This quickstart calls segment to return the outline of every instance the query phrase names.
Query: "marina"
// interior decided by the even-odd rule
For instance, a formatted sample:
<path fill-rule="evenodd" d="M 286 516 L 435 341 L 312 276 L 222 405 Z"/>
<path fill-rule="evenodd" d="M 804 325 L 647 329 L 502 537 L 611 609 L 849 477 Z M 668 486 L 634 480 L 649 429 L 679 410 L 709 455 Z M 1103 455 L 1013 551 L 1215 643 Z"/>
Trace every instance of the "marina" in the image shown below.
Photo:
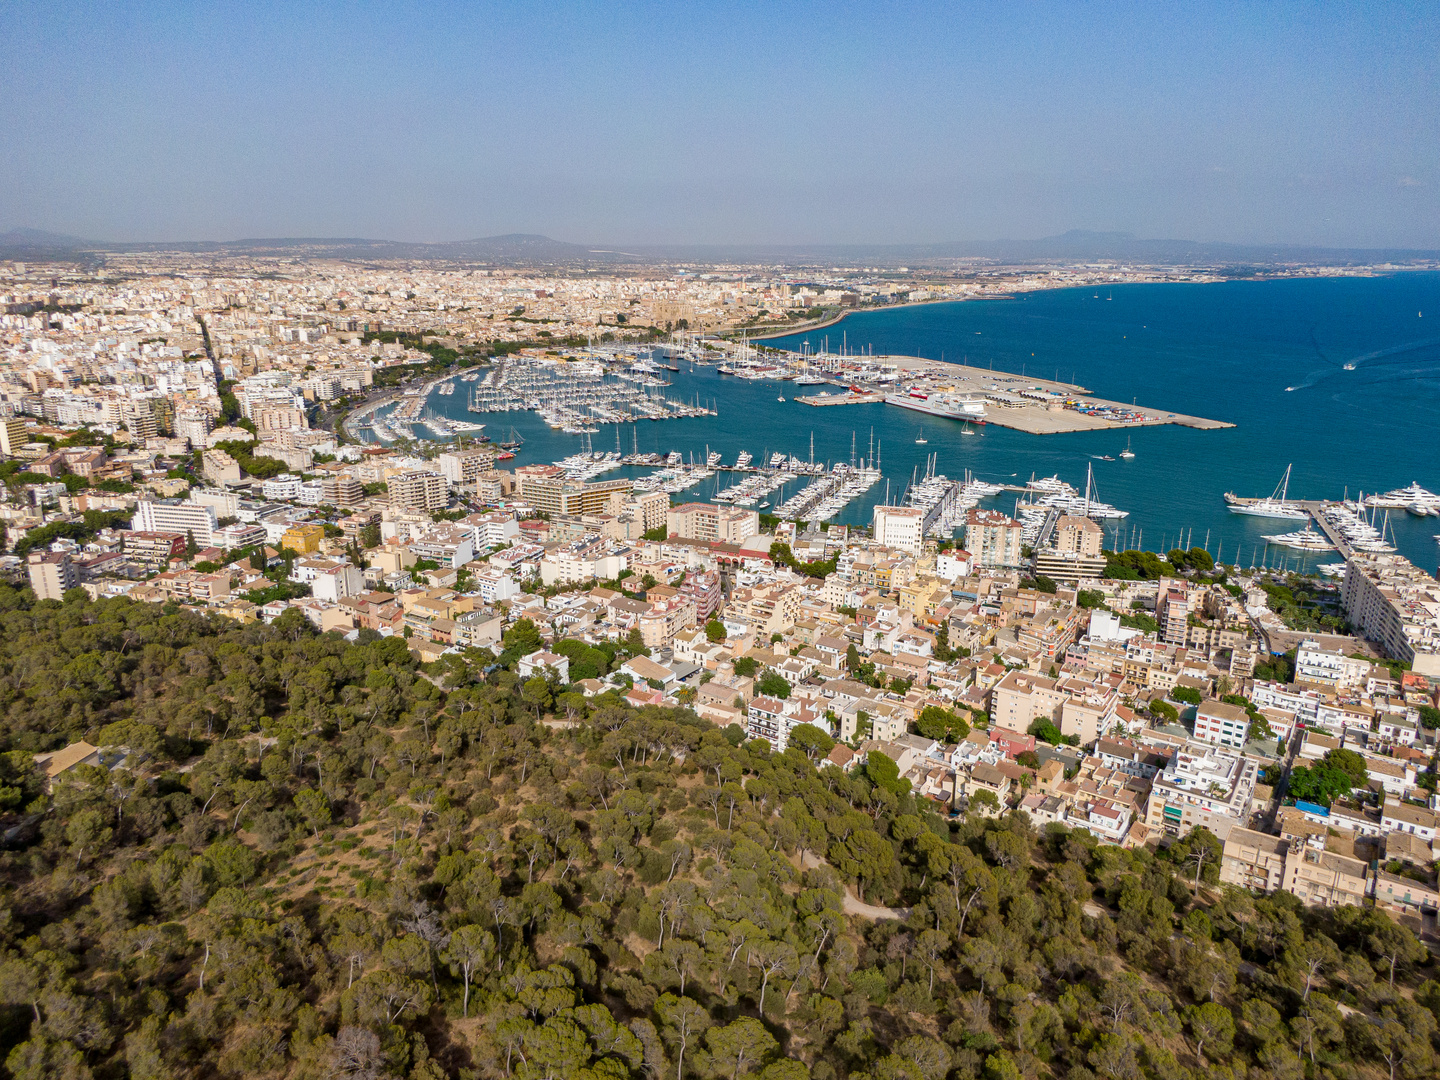
<path fill-rule="evenodd" d="M 1105 520 L 1106 545 L 1168 551 L 1182 534 L 1225 560 L 1277 559 L 1305 567 L 1340 555 L 1270 544 L 1270 538 L 1304 530 L 1307 515 L 1277 519 L 1231 511 L 1225 492 L 1240 506 L 1270 497 L 1307 508 L 1316 498 L 1342 502 L 1364 483 L 1366 525 L 1384 534 L 1384 542 L 1423 566 L 1436 562 L 1436 519 L 1409 510 L 1440 484 L 1426 453 L 1426 427 L 1396 443 L 1386 426 L 1365 425 L 1364 439 L 1386 434 L 1384 455 L 1354 454 L 1340 437 L 1303 441 L 1254 417 L 1259 400 L 1231 389 L 1253 385 L 1262 362 L 1245 359 L 1214 379 L 1156 362 L 1113 370 L 1109 385 L 1133 383 L 1151 401 L 1168 395 L 1190 409 L 1245 420 L 1236 428 L 1202 433 L 1169 424 L 1079 431 L 1044 441 L 996 421 L 1014 409 L 986 401 L 986 424 L 929 416 L 899 406 L 860 410 L 792 407 L 806 397 L 853 401 L 852 385 L 878 404 L 905 384 L 847 378 L 864 363 L 851 350 L 849 372 L 812 352 L 802 359 L 798 349 L 775 360 L 752 344 L 694 340 L 677 347 L 576 352 L 575 361 L 551 366 L 649 394 L 710 408 L 677 424 L 629 422 L 630 431 L 606 438 L 593 420 L 574 432 L 551 426 L 538 408 L 510 411 L 499 418 L 468 412 L 470 395 L 494 369 L 486 368 L 435 380 L 458 382 L 454 395 L 392 394 L 369 408 L 383 420 L 394 411 L 419 445 L 439 438 L 423 421 L 425 412 L 488 425 L 482 433 L 510 455 L 500 466 L 559 461 L 602 441 L 627 460 L 604 476 L 639 478 L 666 466 L 672 452 L 698 467 L 719 453 L 711 475 L 678 490 L 675 497 L 741 505 L 769 514 L 838 462 L 851 462 L 852 433 L 864 447 L 871 428 L 887 448 L 881 479 L 829 519 L 837 524 L 869 525 L 874 504 L 895 499 L 929 472 L 950 477 L 977 476 L 1001 489 L 978 505 L 1012 514 L 1054 492 L 1026 492 L 1026 476 L 1059 478 L 1082 497 L 1088 468 L 1102 499 L 1130 516 Z M 1140 310 L 1126 302 L 1143 289 L 1116 289 L 1114 303 L 1092 310 L 1144 324 L 1164 301 L 1183 302 L 1185 312 L 1225 291 L 1270 296 L 1281 286 L 1239 282 L 1233 286 L 1157 286 Z M 1002 333 L 1022 300 L 907 309 L 905 319 L 951 325 L 963 318 L 989 338 Z M 1090 297 L 1074 289 L 1027 296 L 1022 304 L 1047 311 L 1040 328 L 1050 327 L 1054 308 L 1073 331 Z M 1305 292 L 1394 288 L 1388 281 L 1303 282 Z M 1323 413 L 1326 429 L 1342 432 L 1365 415 L 1350 408 Z M 857 327 L 898 319 L 896 311 L 847 318 L 854 344 Z M 1008 376 L 996 366 L 995 385 L 1044 385 L 1032 375 Z M 1371 407 L 1406 422 L 1400 402 L 1376 396 Z M 1044 344 L 1025 323 L 1024 355 Z M 1281 371 L 1273 381 L 1290 385 L 1303 380 L 1292 371 Z M 746 371 L 747 354 L 754 378 L 724 374 L 726 366 Z M 825 384 L 801 387 L 806 367 Z M 1305 328 L 1301 343 L 1311 364 L 1315 352 Z M 791 461 L 810 468 L 813 431 L 815 475 L 796 470 Z M 346 421 L 354 436 L 375 441 L 373 434 Z M 1288 484 L 1274 492 L 1293 458 Z M 769 473 L 777 452 L 785 470 Z M 1228 308 L 1214 316 L 1221 324 L 1231 317 Z M 1064 346 L 1075 352 L 1072 332 Z M 1365 392 L 1377 396 L 1388 383 Z"/>

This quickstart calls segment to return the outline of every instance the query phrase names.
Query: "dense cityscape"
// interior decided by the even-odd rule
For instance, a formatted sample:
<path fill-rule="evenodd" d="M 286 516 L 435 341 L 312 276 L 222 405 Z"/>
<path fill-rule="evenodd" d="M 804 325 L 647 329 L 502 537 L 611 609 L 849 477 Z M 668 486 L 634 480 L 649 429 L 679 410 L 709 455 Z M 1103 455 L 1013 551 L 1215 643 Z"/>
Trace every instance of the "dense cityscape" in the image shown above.
<path fill-rule="evenodd" d="M 0 51 L 0 1080 L 1433 1080 L 1440 1075 L 1440 162 L 1440 7 L 1402 0 L 1346 4 L 692 4 L 10 2 Z"/>
<path fill-rule="evenodd" d="M 12 1076 L 86 1075 L 86 1058 L 157 1078 L 215 1063 L 226 1075 L 702 1075 L 783 1077 L 1033 1075 L 1068 1059 L 1070 1075 L 1163 1075 L 1251 1055 L 1272 1075 L 1312 1060 L 1391 1053 L 1414 1076 L 1429 1070 L 1437 984 L 1423 980 L 1435 931 L 1436 727 L 1440 725 L 1440 586 L 1368 525 L 1366 505 L 1235 498 L 1232 510 L 1309 523 L 1292 546 L 1339 551 L 1319 575 L 1218 563 L 1206 546 L 1126 550 L 1122 511 L 1054 480 L 1026 486 L 1016 517 L 977 504 L 1000 487 L 928 474 L 859 529 L 829 519 L 880 479 L 873 445 L 833 471 L 790 455 L 753 462 L 596 452 L 519 465 L 499 413 L 537 409 L 556 429 L 711 413 L 646 393 L 676 359 L 791 387 L 812 405 L 878 400 L 953 422 L 1058 431 L 1164 422 L 1162 415 L 1082 397 L 1080 389 L 859 352 L 782 353 L 763 346 L 765 327 L 817 325 L 860 307 L 1188 275 L 1127 267 L 932 273 L 713 268 L 569 271 L 146 257 L 3 266 L 0 389 L 7 669 L 33 672 L 10 688 L 8 843 L 46 873 L 17 903 L 52 916 L 5 961 L 7 1001 L 43 1026 L 9 1055 Z M 58 954 L 94 933 L 93 945 L 158 997 L 149 1016 L 98 1004 Z M 460 388 L 477 423 L 435 419 L 425 404 Z M 719 468 L 740 481 L 705 500 L 692 489 Z M 1432 512 L 1421 488 L 1381 504 Z M 653 473 L 605 479 L 621 462 Z"/>

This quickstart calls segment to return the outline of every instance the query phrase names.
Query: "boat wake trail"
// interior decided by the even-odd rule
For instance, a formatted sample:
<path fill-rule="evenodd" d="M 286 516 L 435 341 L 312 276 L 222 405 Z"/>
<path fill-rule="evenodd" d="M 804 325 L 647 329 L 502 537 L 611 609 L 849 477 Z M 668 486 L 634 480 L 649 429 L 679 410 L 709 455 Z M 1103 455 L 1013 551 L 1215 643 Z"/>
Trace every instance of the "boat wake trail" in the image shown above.
<path fill-rule="evenodd" d="M 1342 370 L 1353 371 L 1363 363 L 1373 367 L 1389 362 L 1402 362 L 1401 358 L 1440 347 L 1440 339 L 1426 339 L 1379 350 L 1353 358 L 1345 363 Z M 1440 360 L 1440 354 L 1435 358 Z"/>
<path fill-rule="evenodd" d="M 1363 381 L 1366 385 L 1396 379 L 1414 378 L 1417 373 L 1413 366 L 1416 362 L 1427 365 L 1434 364 L 1440 372 L 1440 339 L 1425 339 L 1391 347 L 1356 356 L 1337 367 L 1311 373 L 1300 383 L 1285 388 L 1289 391 L 1308 389 L 1327 379 L 1356 372 L 1362 365 L 1375 376 Z M 1403 365 L 1407 370 L 1396 370 Z"/>

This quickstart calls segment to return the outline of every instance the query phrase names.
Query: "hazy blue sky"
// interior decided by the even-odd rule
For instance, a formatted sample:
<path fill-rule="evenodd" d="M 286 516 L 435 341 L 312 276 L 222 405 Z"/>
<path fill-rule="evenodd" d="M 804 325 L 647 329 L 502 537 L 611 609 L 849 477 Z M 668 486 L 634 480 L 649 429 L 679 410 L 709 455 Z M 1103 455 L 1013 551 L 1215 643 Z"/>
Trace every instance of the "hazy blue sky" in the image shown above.
<path fill-rule="evenodd" d="M 104 239 L 360 236 L 430 241 L 529 231 L 582 242 L 890 242 L 1041 237 L 1074 228 L 1128 230 L 1145 237 L 1440 248 L 1440 4 L 1326 3 L 697 4 L 109 3 L 6 2 L 0 10 L 0 229 L 24 225 Z"/>

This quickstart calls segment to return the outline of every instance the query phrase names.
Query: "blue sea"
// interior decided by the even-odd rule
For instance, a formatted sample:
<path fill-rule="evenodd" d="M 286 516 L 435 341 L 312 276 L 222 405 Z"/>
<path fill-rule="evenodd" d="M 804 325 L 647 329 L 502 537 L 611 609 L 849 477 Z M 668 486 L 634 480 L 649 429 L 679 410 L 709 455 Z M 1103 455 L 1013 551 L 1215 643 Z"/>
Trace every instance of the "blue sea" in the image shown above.
<path fill-rule="evenodd" d="M 703 367 L 674 374 L 668 397 L 717 402 L 719 417 L 640 423 L 618 431 L 622 450 L 720 451 L 728 465 L 742 448 L 761 458 L 775 449 L 806 458 L 833 461 L 868 454 L 872 433 L 894 498 L 934 454 L 941 473 L 1009 484 L 1054 474 L 1082 489 L 1089 464 L 1101 498 L 1129 512 L 1119 539 L 1161 552 L 1183 541 L 1247 566 L 1266 557 L 1263 536 L 1295 528 L 1290 522 L 1246 518 L 1227 512 L 1222 494 L 1268 495 L 1291 464 L 1290 497 L 1327 500 L 1401 487 L 1413 481 L 1440 492 L 1440 274 L 1405 272 L 1365 278 L 1306 278 L 1202 284 L 1142 284 L 1035 292 L 1012 297 L 858 312 L 825 329 L 769 342 L 778 347 L 840 350 L 842 338 L 852 352 L 915 355 L 1080 383 L 1099 397 L 1230 422 L 1237 426 L 1213 432 L 1166 426 L 1126 430 L 1036 436 L 988 425 L 980 437 L 961 437 L 961 425 L 882 405 L 812 408 L 787 399 L 804 390 L 789 383 L 743 381 Z M 552 431 L 532 412 L 479 416 L 497 440 L 513 425 L 527 441 L 514 464 L 553 460 L 580 449 L 581 437 Z M 1440 519 L 1389 513 L 1398 550 L 1432 573 L 1440 560 Z M 835 520 L 868 525 L 871 505 L 886 498 L 884 481 Z M 436 410 L 464 418 L 466 383 L 451 397 L 431 396 Z M 1269 558 L 1297 566 L 1323 561 L 1272 547 Z M 595 450 L 616 449 L 616 428 L 604 427 L 592 437 Z M 701 498 L 732 481 L 722 473 L 688 494 Z M 1013 509 L 1014 494 L 997 497 L 991 505 Z M 1128 436 L 1136 458 L 1119 460 Z"/>

